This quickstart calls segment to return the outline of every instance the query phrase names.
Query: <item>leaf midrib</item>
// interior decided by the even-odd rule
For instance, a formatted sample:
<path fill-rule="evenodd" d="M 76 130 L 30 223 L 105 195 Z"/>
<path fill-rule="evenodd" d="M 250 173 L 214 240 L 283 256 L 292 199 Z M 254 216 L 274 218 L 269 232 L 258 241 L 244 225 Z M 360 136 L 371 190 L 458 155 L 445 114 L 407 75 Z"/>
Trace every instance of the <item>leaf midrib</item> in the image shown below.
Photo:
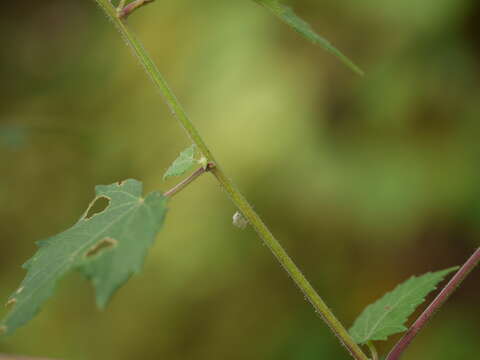
<path fill-rule="evenodd" d="M 406 293 L 405 295 L 400 297 L 400 298 L 397 302 L 392 305 L 391 309 L 385 312 L 372 327 L 372 331 L 365 333 L 368 335 L 364 337 L 363 343 L 364 342 L 368 340 L 371 339 L 372 334 L 376 331 L 379 324 L 386 316 L 395 310 L 395 309 L 402 300 L 409 295 L 415 291 L 420 287 L 424 286 L 423 282 L 417 286 L 413 288 L 412 289 L 411 291 Z"/>

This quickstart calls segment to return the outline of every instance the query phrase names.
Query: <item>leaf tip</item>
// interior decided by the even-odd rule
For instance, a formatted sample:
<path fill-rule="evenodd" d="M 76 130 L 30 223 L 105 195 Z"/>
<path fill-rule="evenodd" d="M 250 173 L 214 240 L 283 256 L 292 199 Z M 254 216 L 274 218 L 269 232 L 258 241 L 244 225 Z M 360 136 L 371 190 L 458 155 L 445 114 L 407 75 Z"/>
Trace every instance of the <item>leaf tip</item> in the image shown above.
<path fill-rule="evenodd" d="M 354 69 L 352 69 L 356 74 L 363 78 L 364 76 L 365 78 L 365 73 L 361 68 L 356 65 L 353 66 L 355 66 Z"/>
<path fill-rule="evenodd" d="M 98 287 L 96 290 L 96 294 L 95 301 L 97 308 L 101 311 L 105 311 L 111 300 L 115 292 L 118 288 L 120 285 L 113 288 L 105 289 L 105 288 L 100 290 Z"/>
<path fill-rule="evenodd" d="M 98 299 L 97 297 L 96 303 L 97 309 L 101 311 L 105 311 L 107 307 L 109 301 L 105 299 Z"/>
<path fill-rule="evenodd" d="M 454 266 L 445 270 L 446 274 L 456 271 L 461 268 L 459 267 L 461 266 Z"/>
<path fill-rule="evenodd" d="M 365 76 L 365 72 L 357 65 L 345 55 L 338 50 L 332 51 L 332 53 L 347 67 L 354 73 L 359 76 L 363 78 Z"/>

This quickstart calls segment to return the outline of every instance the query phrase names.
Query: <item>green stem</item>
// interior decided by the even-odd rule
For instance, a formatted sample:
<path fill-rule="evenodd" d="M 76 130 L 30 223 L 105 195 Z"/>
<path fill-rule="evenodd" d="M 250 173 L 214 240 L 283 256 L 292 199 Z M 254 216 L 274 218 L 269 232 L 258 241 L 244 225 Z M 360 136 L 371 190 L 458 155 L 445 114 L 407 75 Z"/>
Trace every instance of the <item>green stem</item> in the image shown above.
<path fill-rule="evenodd" d="M 232 182 L 221 170 L 217 167 L 211 171 L 229 195 L 232 201 L 238 208 L 275 256 L 282 266 L 312 305 L 316 311 L 350 353 L 354 359 L 361 360 L 368 360 L 368 358 L 354 341 L 345 328 L 332 312 L 284 249 L 252 207 Z"/>
<path fill-rule="evenodd" d="M 375 346 L 374 345 L 370 340 L 368 343 L 367 341 L 367 345 L 370 351 L 372 358 L 372 360 L 379 360 L 378 353 Z"/>
<path fill-rule="evenodd" d="M 232 201 L 242 213 L 275 256 L 283 267 L 333 332 L 356 360 L 368 360 L 368 358 L 350 336 L 348 332 L 331 311 L 270 231 L 252 207 L 228 177 L 223 172 L 197 130 L 192 123 L 178 100 L 157 68 L 155 64 L 139 41 L 130 31 L 123 20 L 117 16 L 116 11 L 107 0 L 95 0 L 111 19 L 124 37 L 150 78 L 165 98 L 168 105 L 191 139 L 195 143 L 209 163 L 217 165 L 210 171 L 229 195 Z"/>

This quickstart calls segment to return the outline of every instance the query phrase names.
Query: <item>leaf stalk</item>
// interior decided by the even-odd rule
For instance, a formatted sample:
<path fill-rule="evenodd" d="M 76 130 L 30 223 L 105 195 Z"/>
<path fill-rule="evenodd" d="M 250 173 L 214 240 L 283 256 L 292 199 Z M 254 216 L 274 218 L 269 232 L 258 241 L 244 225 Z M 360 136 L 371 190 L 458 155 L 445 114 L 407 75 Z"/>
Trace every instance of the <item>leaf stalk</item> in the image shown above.
<path fill-rule="evenodd" d="M 194 172 L 188 177 L 178 184 L 174 186 L 174 187 L 163 194 L 166 197 L 170 198 L 176 195 L 190 184 L 196 179 L 206 172 L 211 171 L 211 169 L 215 168 L 215 164 L 213 163 L 208 163 L 206 167 L 201 167 Z"/>

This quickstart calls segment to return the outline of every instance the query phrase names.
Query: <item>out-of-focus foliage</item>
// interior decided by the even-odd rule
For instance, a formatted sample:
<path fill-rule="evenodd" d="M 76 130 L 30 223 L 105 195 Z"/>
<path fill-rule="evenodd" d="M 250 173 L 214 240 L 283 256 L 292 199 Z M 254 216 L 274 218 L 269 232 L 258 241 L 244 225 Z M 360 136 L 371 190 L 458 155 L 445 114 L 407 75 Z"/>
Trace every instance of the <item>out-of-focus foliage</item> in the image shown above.
<path fill-rule="evenodd" d="M 0 144 L 1 150 L 15 150 L 25 145 L 27 136 L 25 129 L 24 130 L 22 126 L 6 124 L 0 124 Z"/>
<path fill-rule="evenodd" d="M 335 59 L 305 41 L 251 1 L 157 1 L 133 14 L 128 20 L 155 59 L 229 176 L 234 179 L 341 320 L 350 325 L 363 308 L 408 276 L 462 263 L 479 243 L 480 209 L 478 138 L 480 49 L 478 23 L 480 4 L 472 0 L 379 1 L 296 0 L 288 2 L 298 14 L 368 72 L 365 78 L 356 77 Z M 135 61 L 93 1 L 55 0 L 44 2 L 29 0 L 2 3 L 0 26 L 4 34 L 0 56 L 0 125 L 24 129 L 27 138 L 16 148 L 0 145 L 0 299 L 6 299 L 26 273 L 19 266 L 35 252 L 35 242 L 71 225 L 90 201 L 92 186 L 132 177 L 143 181 L 147 191 L 169 189 L 178 179 L 162 182 L 163 174 L 180 149 L 190 144 Z M 35 320 L 0 345 L 0 351 L 68 359 L 279 359 L 349 359 L 252 231 L 236 229 L 230 222 L 235 209 L 207 174 L 175 198 L 161 239 L 150 252 L 143 274 L 132 279 L 103 313 L 96 310 L 89 285 L 74 274 L 61 282 L 58 294 Z M 469 359 L 478 346 L 478 275 L 474 272 L 407 352 L 406 358 Z M 386 350 L 397 338 L 393 337 L 379 347 Z"/>

